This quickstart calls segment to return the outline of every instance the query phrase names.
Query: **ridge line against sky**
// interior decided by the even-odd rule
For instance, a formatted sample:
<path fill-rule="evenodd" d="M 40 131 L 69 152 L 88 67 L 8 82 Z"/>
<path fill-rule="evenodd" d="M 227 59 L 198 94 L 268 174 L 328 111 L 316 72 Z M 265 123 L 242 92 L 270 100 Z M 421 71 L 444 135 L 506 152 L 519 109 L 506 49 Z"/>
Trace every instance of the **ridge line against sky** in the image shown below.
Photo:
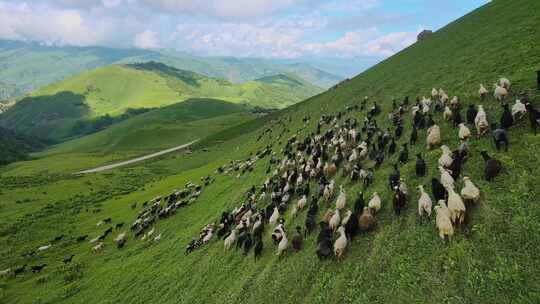
<path fill-rule="evenodd" d="M 487 0 L 338 0 L 334 1 L 316 0 L 208 0 L 204 1 L 168 0 L 0 0 L 0 39 L 40 42 L 49 45 L 100 46 L 124 48 L 133 47 L 145 49 L 173 49 L 203 56 L 228 56 L 291 59 L 304 58 L 349 58 L 379 60 L 387 57 L 415 42 L 417 33 L 424 28 L 437 29 L 490 1 Z"/>

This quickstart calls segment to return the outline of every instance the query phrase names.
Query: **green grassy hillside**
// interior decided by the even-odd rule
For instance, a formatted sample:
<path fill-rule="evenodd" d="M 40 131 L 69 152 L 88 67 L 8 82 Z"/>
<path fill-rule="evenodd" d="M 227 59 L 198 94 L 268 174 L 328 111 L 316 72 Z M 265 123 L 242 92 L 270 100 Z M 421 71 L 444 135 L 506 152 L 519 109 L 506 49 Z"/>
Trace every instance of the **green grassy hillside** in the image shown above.
<path fill-rule="evenodd" d="M 130 109 L 144 109 L 165 106 L 192 98 L 213 98 L 268 108 L 281 108 L 295 103 L 320 92 L 321 89 L 293 76 L 282 75 L 262 81 L 256 80 L 237 85 L 222 79 L 210 78 L 193 72 L 180 70 L 154 62 L 126 65 L 113 65 L 93 70 L 45 87 L 22 99 L 0 116 L 0 126 L 36 136 L 58 141 L 88 133 L 81 130 L 80 123 L 88 120 L 92 121 L 121 115 Z"/>
<path fill-rule="evenodd" d="M 232 126 L 241 124 L 256 117 L 255 115 L 249 113 L 249 107 L 211 99 L 191 99 L 184 102 L 161 108 L 132 118 L 112 126 L 102 131 L 87 136 L 63 143 L 46 151 L 43 155 L 48 155 L 68 153 L 93 153 L 104 154 L 125 152 L 134 153 L 147 153 L 162 150 L 208 136 Z"/>
<path fill-rule="evenodd" d="M 44 148 L 45 144 L 42 142 L 34 138 L 16 133 L 7 129 L 0 128 L 0 166 L 2 166 L 13 162 L 25 160 L 29 159 L 28 153 Z"/>
<path fill-rule="evenodd" d="M 318 260 L 315 254 L 316 232 L 306 239 L 302 250 L 279 259 L 270 238 L 270 227 L 265 230 L 263 255 L 257 262 L 238 251 L 224 252 L 222 241 L 215 240 L 187 257 L 183 253 L 184 245 L 198 234 L 203 226 L 218 219 L 223 210 L 231 210 L 244 202 L 246 191 L 253 185 L 260 185 L 267 177 L 268 157 L 257 161 L 252 172 L 241 174 L 215 175 L 213 170 L 233 160 L 244 160 L 268 145 L 279 155 L 287 139 L 297 133 L 302 139 L 313 131 L 320 115 L 345 111 L 346 106 L 358 104 L 366 95 L 380 103 L 383 113 L 376 119 L 382 129 L 390 125 L 386 114 L 391 110 L 392 97 L 401 100 L 404 96 L 429 95 L 432 87 L 442 87 L 451 95 L 459 96 L 465 109 L 470 103 L 479 104 L 478 83 L 491 84 L 503 75 L 512 81 L 512 100 L 523 90 L 528 91 L 531 101 L 540 109 L 540 97 L 535 88 L 535 71 L 540 63 L 537 36 L 539 2 L 532 0 L 494 1 L 445 27 L 426 40 L 414 45 L 334 89 L 279 112 L 245 124 L 245 134 L 240 126 L 222 132 L 214 140 L 200 143 L 193 154 L 180 153 L 152 162 L 103 174 L 73 178 L 68 170 L 50 174 L 40 170 L 63 163 L 60 158 L 12 164 L 1 170 L 0 220 L 0 269 L 22 265 L 49 264 L 39 275 L 26 272 L 14 278 L 1 279 L 0 299 L 8 303 L 361 303 L 534 303 L 540 302 L 540 262 L 538 255 L 540 240 L 540 207 L 538 203 L 540 176 L 540 138 L 531 132 L 527 121 L 510 128 L 510 152 L 495 152 L 491 138 L 471 139 L 471 157 L 463 168 L 463 174 L 469 176 L 482 191 L 482 201 L 468 211 L 466 227 L 459 228 L 451 241 L 444 242 L 439 238 L 434 218 L 421 224 L 416 207 L 418 196 L 414 188 L 439 175 L 435 168 L 441 151 L 425 149 L 425 131 L 420 131 L 418 144 L 410 148 L 409 157 L 422 152 L 428 164 L 428 175 L 422 179 L 414 177 L 414 161 L 399 168 L 411 191 L 409 205 L 399 218 L 394 215 L 388 185 L 389 165 L 397 161 L 397 154 L 389 157 L 375 174 L 375 182 L 366 192 L 367 198 L 376 190 L 382 195 L 383 206 L 376 216 L 378 223 L 375 231 L 358 236 L 350 245 L 342 262 Z M 85 233 L 94 238 L 108 227 L 95 227 L 98 221 L 111 216 L 113 223 L 131 223 L 141 209 L 140 203 L 178 189 L 188 181 L 196 182 L 210 174 L 217 180 L 204 188 L 198 200 L 171 217 L 157 222 L 156 233 L 163 233 L 160 242 L 135 240 L 131 232 L 125 248 L 118 250 L 111 241 L 122 229 L 106 239 L 104 252 L 93 254 L 87 242 L 77 243 L 72 239 Z M 483 179 L 483 162 L 478 152 L 485 149 L 503 162 L 504 172 L 491 183 Z M 434 118 L 441 127 L 443 143 L 455 148 L 458 144 L 457 131 L 437 113 Z M 339 172 L 335 180 L 347 190 L 349 208 L 362 188 L 359 184 L 352 184 Z M 61 232 L 68 236 L 47 251 L 27 258 L 19 254 L 46 244 Z M 490 97 L 484 104 L 490 121 L 498 121 L 501 107 Z M 303 211 L 296 219 L 285 215 L 286 231 L 293 231 L 296 225 L 303 225 L 306 215 Z M 399 144 L 406 142 L 411 129 L 410 114 L 405 114 L 405 133 Z M 366 115 L 364 110 L 344 114 L 341 121 L 354 116 L 361 122 Z M 65 266 L 61 259 L 75 253 L 72 264 Z M 318 220 L 328 206 L 321 203 Z M 305 125 L 302 120 L 307 114 L 313 119 Z M 265 207 L 269 201 L 260 201 L 258 207 Z M 135 202 L 139 204 L 135 210 L 130 207 Z"/>

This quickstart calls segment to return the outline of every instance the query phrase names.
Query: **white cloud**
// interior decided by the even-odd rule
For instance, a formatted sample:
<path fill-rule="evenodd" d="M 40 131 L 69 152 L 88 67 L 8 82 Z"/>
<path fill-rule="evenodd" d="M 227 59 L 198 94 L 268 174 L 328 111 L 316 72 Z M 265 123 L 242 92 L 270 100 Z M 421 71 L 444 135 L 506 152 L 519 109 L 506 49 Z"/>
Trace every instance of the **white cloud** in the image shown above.
<path fill-rule="evenodd" d="M 188 0 L 141 0 L 141 2 L 152 8 L 157 9 L 165 13 L 178 14 L 196 14 L 217 17 L 231 18 L 240 17 L 252 17 L 264 15 L 268 15 L 302 1 L 296 0 L 203 0 L 198 1 Z"/>
<path fill-rule="evenodd" d="M 146 30 L 137 34 L 135 37 L 133 45 L 138 48 L 147 49 L 154 49 L 161 48 L 159 41 L 158 35 L 155 31 Z"/>

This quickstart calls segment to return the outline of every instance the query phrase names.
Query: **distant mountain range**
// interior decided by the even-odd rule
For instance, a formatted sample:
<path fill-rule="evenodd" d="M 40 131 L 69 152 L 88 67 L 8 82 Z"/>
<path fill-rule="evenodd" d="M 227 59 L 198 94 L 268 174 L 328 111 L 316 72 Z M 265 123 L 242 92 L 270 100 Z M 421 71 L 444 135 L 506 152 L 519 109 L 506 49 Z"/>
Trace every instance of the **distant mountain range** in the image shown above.
<path fill-rule="evenodd" d="M 293 74 L 307 81 L 323 88 L 328 88 L 344 79 L 344 78 L 319 69 L 310 64 L 300 62 L 263 59 L 224 57 L 199 57 L 176 51 L 160 51 L 133 49 L 120 49 L 97 47 L 65 47 L 45 46 L 40 44 L 5 40 L 0 40 L 0 99 L 4 99 L 25 94 L 46 85 L 53 83 L 82 72 L 111 64 L 145 62 L 152 61 L 161 62 L 178 69 L 189 70 L 210 77 L 224 78 L 234 83 L 241 83 L 276 74 Z"/>
<path fill-rule="evenodd" d="M 155 108 L 161 107 L 184 101 L 191 98 L 213 98 L 235 103 L 266 108 L 283 108 L 308 98 L 323 91 L 320 87 L 315 86 L 293 75 L 280 74 L 269 76 L 239 84 L 234 84 L 224 79 L 208 77 L 194 72 L 179 69 L 157 62 L 148 62 L 132 64 L 110 65 L 85 72 L 39 89 L 16 103 L 6 111 L 0 115 L 0 126 L 48 140 L 59 141 L 100 130 L 112 124 Z"/>

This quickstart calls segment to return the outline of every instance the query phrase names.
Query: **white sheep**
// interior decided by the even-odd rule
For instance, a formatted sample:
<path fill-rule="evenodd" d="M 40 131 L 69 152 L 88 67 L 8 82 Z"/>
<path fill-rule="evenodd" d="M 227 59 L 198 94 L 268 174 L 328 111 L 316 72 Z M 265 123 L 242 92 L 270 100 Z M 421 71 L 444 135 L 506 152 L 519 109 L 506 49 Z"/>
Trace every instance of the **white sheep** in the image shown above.
<path fill-rule="evenodd" d="M 159 242 L 161 240 L 162 234 L 161 232 L 160 234 L 159 234 L 154 238 L 154 242 Z"/>
<path fill-rule="evenodd" d="M 489 128 L 489 124 L 487 120 L 487 115 L 482 105 L 478 105 L 478 112 L 475 118 L 475 125 L 477 132 L 477 136 L 479 137 L 483 135 L 487 132 Z"/>
<path fill-rule="evenodd" d="M 443 119 L 447 121 L 450 121 L 452 118 L 452 114 L 453 116 L 451 109 L 447 106 L 446 106 L 443 113 Z"/>
<path fill-rule="evenodd" d="M 281 256 L 286 253 L 288 246 L 288 240 L 285 232 L 282 229 L 282 237 L 278 245 L 278 249 L 277 254 L 279 256 Z"/>
<path fill-rule="evenodd" d="M 512 110 L 511 110 L 514 120 L 519 120 L 524 117 L 524 116 L 527 112 L 526 107 L 518 98 L 515 103 L 512 107 Z"/>
<path fill-rule="evenodd" d="M 207 243 L 212 239 L 213 235 L 213 229 L 209 229 L 207 233 L 204 237 L 202 241 L 206 244 Z"/>
<path fill-rule="evenodd" d="M 436 88 L 432 88 L 431 95 L 433 99 L 437 98 L 439 96 L 439 92 Z"/>
<path fill-rule="evenodd" d="M 235 229 L 233 229 L 231 233 L 224 241 L 224 249 L 227 250 L 225 251 L 230 250 L 231 246 L 236 242 L 237 236 L 237 230 Z"/>
<path fill-rule="evenodd" d="M 330 219 L 329 224 L 329 228 L 333 230 L 334 231 L 337 229 L 341 221 L 339 209 L 336 209 L 334 213 Z"/>
<path fill-rule="evenodd" d="M 441 176 L 440 181 L 441 179 L 441 183 L 445 188 L 449 188 L 454 189 L 455 181 L 451 175 L 444 167 L 440 166 L 438 168 L 440 172 Z"/>
<path fill-rule="evenodd" d="M 460 102 L 458 97 L 456 96 L 454 96 L 450 102 L 451 107 L 454 109 L 459 108 L 459 106 Z"/>
<path fill-rule="evenodd" d="M 466 209 L 465 205 L 460 195 L 457 194 L 453 188 L 447 187 L 446 188 L 448 192 L 448 209 L 450 210 L 451 214 L 451 219 L 454 224 L 461 224 L 464 222 Z"/>
<path fill-rule="evenodd" d="M 454 235 L 454 231 L 450 217 L 450 212 L 448 208 L 445 204 L 443 200 L 439 200 L 438 205 L 434 209 L 436 213 L 436 224 L 439 231 L 439 236 L 444 240 L 447 235 L 449 239 Z"/>
<path fill-rule="evenodd" d="M 95 237 L 95 238 L 90 240 L 89 243 L 93 244 L 97 242 L 98 242 L 99 238 L 99 236 Z"/>
<path fill-rule="evenodd" d="M 469 139 L 471 135 L 470 129 L 463 123 L 461 123 L 457 126 L 459 127 L 458 136 L 461 141 L 465 141 Z"/>
<path fill-rule="evenodd" d="M 96 245 L 97 246 L 92 247 L 92 252 L 95 253 L 102 251 L 104 247 L 104 243 L 102 242 L 101 242 Z"/>
<path fill-rule="evenodd" d="M 427 140 L 427 149 L 430 150 L 435 146 L 439 145 L 441 142 L 441 138 L 440 127 L 437 125 L 432 125 L 427 131 L 427 137 L 426 142 Z"/>
<path fill-rule="evenodd" d="M 451 166 L 452 162 L 453 162 L 452 153 L 449 148 L 448 146 L 444 145 L 441 146 L 442 154 L 438 161 L 439 165 L 446 168 Z"/>
<path fill-rule="evenodd" d="M 467 202 L 473 202 L 475 203 L 479 201 L 480 197 L 480 191 L 474 184 L 470 179 L 469 177 L 465 176 L 464 178 L 463 176 L 464 186 L 461 191 L 461 195 L 463 199 Z"/>
<path fill-rule="evenodd" d="M 399 191 L 405 195 L 406 197 L 408 194 L 408 189 L 407 185 L 404 180 L 403 178 L 400 178 L 399 186 L 398 187 Z"/>
<path fill-rule="evenodd" d="M 418 208 L 419 216 L 421 216 L 422 217 L 424 213 L 428 215 L 429 218 L 431 216 L 432 206 L 432 201 L 430 197 L 425 191 L 422 185 L 418 186 L 418 188 L 420 192 L 420 197 L 418 201 Z"/>
<path fill-rule="evenodd" d="M 277 222 L 279 218 L 279 211 L 277 207 L 274 207 L 273 213 L 272 214 L 269 220 L 269 222 L 271 225 L 275 225 Z"/>
<path fill-rule="evenodd" d="M 334 244 L 334 254 L 335 254 L 338 261 L 338 263 L 341 259 L 344 253 L 347 246 L 347 239 L 345 231 L 345 227 L 341 226 L 337 230 L 340 235 L 336 240 Z"/>
<path fill-rule="evenodd" d="M 337 209 L 341 210 L 345 208 L 346 204 L 346 195 L 345 191 L 344 191 L 342 186 L 340 186 L 340 193 L 337 199 L 336 204 L 336 209 Z"/>
<path fill-rule="evenodd" d="M 485 100 L 484 99 L 487 95 L 488 94 L 488 90 L 482 85 L 484 84 L 480 84 L 480 88 L 478 92 L 481 99 L 481 100 Z"/>
<path fill-rule="evenodd" d="M 37 251 L 44 251 L 50 249 L 52 246 L 52 244 L 48 244 L 48 245 L 41 246 L 37 248 Z"/>
<path fill-rule="evenodd" d="M 508 90 L 510 89 L 511 83 L 509 79 L 503 77 L 499 79 L 499 85 L 504 88 Z"/>
<path fill-rule="evenodd" d="M 507 89 L 503 87 L 496 84 L 494 84 L 494 95 L 495 99 L 502 102 L 507 97 L 508 93 Z"/>
<path fill-rule="evenodd" d="M 368 207 L 376 213 L 377 212 L 381 209 L 382 205 L 381 199 L 378 193 L 379 192 L 374 192 L 371 199 L 368 204 Z"/>
<path fill-rule="evenodd" d="M 305 207 L 307 203 L 307 199 L 306 195 L 303 195 L 301 199 L 299 199 L 297 203 L 297 207 L 299 210 L 303 210 Z"/>
<path fill-rule="evenodd" d="M 351 210 L 347 210 L 341 221 L 341 225 L 343 226 L 347 225 L 346 224 L 349 220 L 352 215 L 352 211 Z"/>

